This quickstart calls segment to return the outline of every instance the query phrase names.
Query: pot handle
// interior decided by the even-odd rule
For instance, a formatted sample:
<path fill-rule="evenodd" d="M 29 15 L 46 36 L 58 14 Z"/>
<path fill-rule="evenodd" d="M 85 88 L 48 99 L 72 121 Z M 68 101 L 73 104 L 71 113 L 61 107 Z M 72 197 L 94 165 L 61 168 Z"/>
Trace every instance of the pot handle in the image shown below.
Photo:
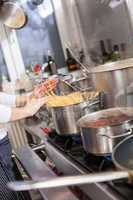
<path fill-rule="evenodd" d="M 88 108 L 90 108 L 90 107 L 99 103 L 101 102 L 98 100 L 94 102 L 93 101 L 89 103 L 81 109 L 83 110 L 83 111 Z"/>
<path fill-rule="evenodd" d="M 133 133 L 132 129 L 132 127 L 129 131 L 123 134 L 122 134 L 115 136 L 111 136 L 104 134 L 100 134 L 98 135 L 104 136 L 110 139 L 115 139 L 121 137 L 128 136 L 132 134 Z"/>
<path fill-rule="evenodd" d="M 70 82 L 71 81 L 72 81 L 74 77 L 73 74 L 68 74 L 70 75 L 67 74 L 62 75 L 65 77 L 69 77 Z M 63 80 L 67 82 L 68 80 Z"/>

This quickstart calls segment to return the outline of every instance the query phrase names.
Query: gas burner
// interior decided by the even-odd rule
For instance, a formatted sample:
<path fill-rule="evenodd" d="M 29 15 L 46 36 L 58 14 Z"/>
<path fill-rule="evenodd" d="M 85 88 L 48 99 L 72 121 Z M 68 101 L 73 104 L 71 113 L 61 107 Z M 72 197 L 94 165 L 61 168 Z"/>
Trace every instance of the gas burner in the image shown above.
<path fill-rule="evenodd" d="M 70 156 L 70 157 L 81 165 L 82 165 L 90 171 L 93 172 L 97 172 L 111 170 L 115 168 L 111 158 L 111 155 L 102 156 L 98 156 L 91 154 L 87 154 L 84 150 L 82 143 L 81 137 L 80 135 L 70 136 L 64 136 L 58 135 L 55 131 L 49 134 L 49 139 L 48 139 L 50 143 L 64 153 Z"/>
<path fill-rule="evenodd" d="M 84 159 L 88 167 L 89 166 L 90 168 L 90 165 L 94 172 L 95 171 L 100 171 L 98 172 L 104 171 L 108 171 L 114 169 L 116 169 L 112 161 L 111 155 L 103 156 L 96 156 L 92 154 L 86 154 Z"/>
<path fill-rule="evenodd" d="M 72 136 L 63 136 L 58 134 L 54 131 L 50 133 L 49 136 L 49 141 L 59 148 L 63 151 L 66 152 L 70 152 L 75 150 L 82 144 L 81 140 L 81 136 L 80 135 Z"/>

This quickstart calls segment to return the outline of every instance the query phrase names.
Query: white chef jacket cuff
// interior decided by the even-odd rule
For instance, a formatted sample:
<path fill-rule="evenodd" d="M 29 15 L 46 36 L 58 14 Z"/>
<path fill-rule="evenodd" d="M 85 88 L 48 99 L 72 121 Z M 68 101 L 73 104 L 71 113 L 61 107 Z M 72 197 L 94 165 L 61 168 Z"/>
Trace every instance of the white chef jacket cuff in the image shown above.
<path fill-rule="evenodd" d="M 0 104 L 0 123 L 8 123 L 10 121 L 11 117 L 12 109 L 10 107 L 3 105 Z"/>
<path fill-rule="evenodd" d="M 0 92 L 0 104 L 8 105 L 13 106 L 15 106 L 16 100 L 16 95 L 12 95 L 4 93 L 5 92 Z"/>

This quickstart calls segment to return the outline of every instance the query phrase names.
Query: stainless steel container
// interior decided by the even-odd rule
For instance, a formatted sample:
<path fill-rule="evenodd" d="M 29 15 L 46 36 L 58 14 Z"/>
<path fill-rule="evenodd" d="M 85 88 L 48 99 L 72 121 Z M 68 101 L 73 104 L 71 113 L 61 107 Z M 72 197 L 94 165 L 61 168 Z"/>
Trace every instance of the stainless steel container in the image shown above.
<path fill-rule="evenodd" d="M 74 89 L 68 85 L 66 84 L 64 83 L 66 82 L 60 81 L 58 84 L 58 86 L 55 92 L 59 95 L 63 95 L 61 94 L 65 95 L 69 94 L 75 91 L 74 90 Z M 69 84 L 69 83 L 68 82 L 68 84 Z"/>
<path fill-rule="evenodd" d="M 68 74 L 68 75 L 60 77 L 60 81 L 59 81 L 57 90 L 58 94 L 68 94 L 74 91 L 91 91 L 93 87 L 92 86 L 92 77 L 90 74 L 89 77 L 83 77 L 83 76 L 79 78 L 75 79 L 72 74 Z"/>
<path fill-rule="evenodd" d="M 87 153 L 90 153 L 98 155 L 103 155 L 112 153 L 114 146 L 117 144 L 126 137 L 132 133 L 131 129 L 133 125 L 132 121 L 133 115 L 133 108 L 116 108 L 111 108 L 113 109 L 109 109 L 92 113 L 87 115 L 83 117 L 78 121 L 78 125 L 80 126 L 83 145 L 84 148 Z M 107 121 L 107 125 L 102 125 L 98 126 L 99 123 L 103 122 L 104 119 L 105 124 Z M 131 113 L 128 113 L 130 110 L 131 109 Z M 112 122 L 116 124 L 111 124 Z"/>
<path fill-rule="evenodd" d="M 81 132 L 82 140 L 84 148 L 87 153 L 91 153 L 96 155 L 100 155 L 103 156 L 103 155 L 112 153 L 114 146 L 117 144 L 126 137 L 131 134 L 130 127 L 130 123 L 126 122 L 120 125 L 109 127 L 109 126 L 107 127 L 95 129 L 91 128 L 81 128 Z M 127 130 L 125 130 L 125 125 L 127 128 Z M 116 131 L 119 130 L 118 132 Z"/>
<path fill-rule="evenodd" d="M 104 91 L 104 106 L 105 108 L 121 106 L 132 106 L 133 104 L 133 60 L 132 58 L 130 59 L 124 60 L 116 62 L 110 63 L 93 68 L 91 71 L 93 78 L 93 85 L 95 90 L 100 91 Z"/>
<path fill-rule="evenodd" d="M 91 78 L 93 77 L 89 76 L 87 77 L 82 77 L 76 80 L 71 82 L 71 85 L 75 87 L 76 88 L 78 89 L 76 90 L 84 91 L 88 91 L 92 90 L 92 79 Z"/>
<path fill-rule="evenodd" d="M 77 124 L 77 121 L 84 115 L 88 113 L 92 112 L 92 106 L 87 103 L 88 102 L 84 102 L 79 104 L 68 106 L 52 108 L 51 110 L 52 112 L 52 117 L 54 122 L 55 128 L 58 134 L 63 135 L 73 135 L 78 134 L 80 133 L 80 129 Z"/>

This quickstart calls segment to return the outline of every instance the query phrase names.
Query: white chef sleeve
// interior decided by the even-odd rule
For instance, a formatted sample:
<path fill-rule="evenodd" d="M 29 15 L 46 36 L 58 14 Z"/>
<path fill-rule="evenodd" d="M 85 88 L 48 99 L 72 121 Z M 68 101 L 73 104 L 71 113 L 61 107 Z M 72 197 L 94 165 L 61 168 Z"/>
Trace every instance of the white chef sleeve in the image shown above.
<path fill-rule="evenodd" d="M 15 106 L 16 100 L 16 95 L 12 95 L 4 93 L 5 92 L 0 92 L 0 104 L 8 105 L 13 106 Z"/>
<path fill-rule="evenodd" d="M 12 109 L 10 107 L 3 105 L 0 104 L 0 123 L 6 123 L 10 121 L 11 117 Z"/>

